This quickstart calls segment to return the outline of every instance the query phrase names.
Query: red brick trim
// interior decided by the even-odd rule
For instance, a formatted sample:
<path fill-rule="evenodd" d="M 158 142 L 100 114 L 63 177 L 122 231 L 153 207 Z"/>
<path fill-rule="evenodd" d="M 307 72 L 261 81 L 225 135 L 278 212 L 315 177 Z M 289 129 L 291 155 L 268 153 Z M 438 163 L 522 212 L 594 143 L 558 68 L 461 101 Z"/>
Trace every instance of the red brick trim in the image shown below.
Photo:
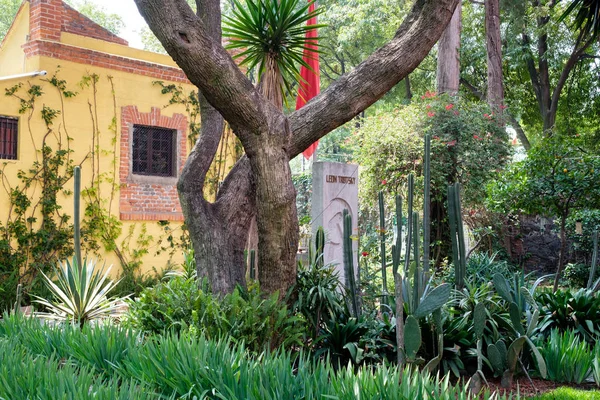
<path fill-rule="evenodd" d="M 181 114 L 175 114 L 171 117 L 161 115 L 161 109 L 153 107 L 149 113 L 140 113 L 136 106 L 126 106 L 121 109 L 121 127 L 119 177 L 121 186 L 120 193 L 120 220 L 130 220 L 153 221 L 163 220 L 172 221 L 183 221 L 183 215 L 181 211 L 176 185 L 177 177 L 168 178 L 162 177 L 139 176 L 131 174 L 131 134 L 134 124 L 162 127 L 177 130 L 177 169 L 179 174 L 184 165 L 187 154 L 186 142 L 187 118 Z"/>
<path fill-rule="evenodd" d="M 35 40 L 42 39 L 59 41 L 60 39 L 61 28 L 63 20 L 63 4 L 61 0 L 30 0 L 30 40 Z"/>
<path fill-rule="evenodd" d="M 174 82 L 189 83 L 188 79 L 180 68 L 156 64 L 144 61 L 82 48 L 51 41 L 37 40 L 28 42 L 23 46 L 26 57 L 38 55 L 58 59 L 110 69 L 127 72 L 139 75 L 149 76 L 155 78 Z"/>
<path fill-rule="evenodd" d="M 67 4 L 63 2 L 63 18 L 61 30 L 66 32 L 110 42 L 128 46 L 128 42 L 94 22 L 71 7 Z"/>

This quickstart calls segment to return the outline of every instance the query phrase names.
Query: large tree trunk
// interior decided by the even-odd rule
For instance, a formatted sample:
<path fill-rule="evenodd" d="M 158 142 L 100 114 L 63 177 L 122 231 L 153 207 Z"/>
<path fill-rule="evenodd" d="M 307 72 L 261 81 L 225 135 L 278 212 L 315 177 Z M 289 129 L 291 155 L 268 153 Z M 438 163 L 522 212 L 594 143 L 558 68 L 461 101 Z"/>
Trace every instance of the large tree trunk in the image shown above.
<path fill-rule="evenodd" d="M 455 10 L 451 20 L 441 37 L 438 43 L 437 78 L 437 93 L 447 93 L 453 96 L 458 93 L 460 80 L 460 47 L 461 25 L 461 18 L 462 8 L 460 1 Z"/>
<path fill-rule="evenodd" d="M 249 167 L 245 164 L 245 170 L 229 175 L 215 203 L 207 202 L 204 196 L 204 187 L 206 175 L 215 156 L 225 127 L 224 120 L 220 113 L 199 92 L 199 99 L 201 119 L 201 133 L 199 139 L 188 157 L 178 183 L 180 201 L 195 253 L 198 276 L 208 278 L 213 291 L 221 294 L 231 292 L 237 284 L 245 285 L 244 250 L 243 244 L 248 234 L 248 224 L 253 212 L 254 199 L 247 194 L 251 192 L 252 182 Z M 198 16 L 206 28 L 207 34 L 215 40 L 221 41 L 221 17 L 219 0 L 197 0 Z M 231 187 L 240 191 L 231 197 Z M 244 169 L 244 163 L 236 166 L 237 170 Z"/>
<path fill-rule="evenodd" d="M 580 57 L 596 40 L 592 37 L 583 37 L 580 35 L 577 39 L 569 57 L 562 68 L 554 89 L 551 87 L 549 66 L 547 53 L 549 49 L 548 42 L 548 25 L 552 19 L 546 14 L 540 14 L 537 18 L 537 31 L 539 32 L 537 38 L 537 68 L 533 55 L 530 50 L 531 45 L 531 41 L 526 31 L 522 33 L 523 46 L 527 59 L 527 65 L 531 83 L 538 103 L 541 118 L 543 125 L 543 130 L 545 135 L 551 135 L 556 121 L 559 98 L 570 74 L 580 59 Z M 533 0 L 532 4 L 536 8 L 538 12 L 543 12 L 546 7 L 552 8 L 558 3 L 554 0 L 547 4 L 543 3 L 538 0 Z"/>
<path fill-rule="evenodd" d="M 296 206 L 296 191 L 292 182 L 288 155 L 286 149 L 291 134 L 286 120 L 282 120 L 279 125 L 280 131 L 269 134 L 268 145 L 263 145 L 255 154 L 249 155 L 253 173 L 256 178 L 256 218 L 258 230 L 258 266 L 258 277 L 262 289 L 270 293 L 278 291 L 281 297 L 285 296 L 288 288 L 294 284 L 296 276 L 296 254 L 298 249 L 299 235 L 299 230 Z"/>
<path fill-rule="evenodd" d="M 167 51 L 206 98 L 207 102 L 225 118 L 244 147 L 247 157 L 242 158 L 228 175 L 218 193 L 216 203 L 210 204 L 203 199 L 202 190 L 205 176 L 214 155 L 210 154 L 216 135 L 203 135 L 190 156 L 180 180 L 179 188 L 184 211 L 201 266 L 219 292 L 229 291 L 239 282 L 243 282 L 243 253 L 250 219 L 256 214 L 259 234 L 259 280 L 266 291 L 279 291 L 282 296 L 295 280 L 298 231 L 295 203 L 295 191 L 292 184 L 288 161 L 329 132 L 349 121 L 375 102 L 417 67 L 438 39 L 451 17 L 458 0 L 418 0 L 392 40 L 347 74 L 341 77 L 302 108 L 286 116 L 262 95 L 242 73 L 218 40 L 208 34 L 206 21 L 196 16 L 184 0 L 135 0 L 140 12 Z M 217 4 L 219 0 L 197 0 L 199 15 L 217 13 L 203 3 Z"/>
<path fill-rule="evenodd" d="M 502 59 L 501 40 L 500 23 L 499 0 L 485 0 L 485 18 L 486 36 L 487 58 L 487 80 L 488 86 L 487 97 L 487 101 L 494 113 L 500 115 L 502 112 L 502 108 L 504 101 L 503 76 L 502 71 Z"/>

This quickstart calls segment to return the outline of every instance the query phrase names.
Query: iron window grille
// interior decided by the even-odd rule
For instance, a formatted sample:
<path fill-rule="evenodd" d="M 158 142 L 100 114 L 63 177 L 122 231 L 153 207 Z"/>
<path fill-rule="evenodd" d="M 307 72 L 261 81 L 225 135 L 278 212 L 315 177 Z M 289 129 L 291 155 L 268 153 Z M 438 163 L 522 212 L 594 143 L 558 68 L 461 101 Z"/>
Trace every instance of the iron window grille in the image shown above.
<path fill-rule="evenodd" d="M 175 176 L 176 167 L 175 164 L 176 159 L 175 150 L 176 130 L 150 126 L 134 125 L 133 131 L 132 154 L 132 173 L 140 175 L 161 176 L 170 177 Z"/>
<path fill-rule="evenodd" d="M 18 129 L 18 119 L 10 117 L 0 116 L 0 159 L 6 159 L 17 160 Z"/>

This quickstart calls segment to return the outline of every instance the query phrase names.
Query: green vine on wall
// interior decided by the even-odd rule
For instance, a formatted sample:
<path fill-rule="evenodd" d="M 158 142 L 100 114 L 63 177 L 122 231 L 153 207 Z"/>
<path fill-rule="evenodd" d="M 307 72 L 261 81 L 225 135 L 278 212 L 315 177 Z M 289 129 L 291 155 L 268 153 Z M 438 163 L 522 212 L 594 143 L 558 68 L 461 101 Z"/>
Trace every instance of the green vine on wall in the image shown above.
<path fill-rule="evenodd" d="M 45 94 L 42 85 L 25 85 L 21 83 L 5 90 L 5 95 L 18 101 L 20 114 L 25 115 L 35 159 L 31 166 L 17 172 L 17 182 L 8 174 L 7 167 L 11 163 L 5 162 L 0 170 L 0 180 L 9 200 L 9 209 L 6 220 L 0 222 L 0 311 L 13 306 L 17 284 L 23 283 L 25 296 L 24 301 L 28 303 L 32 294 L 47 296 L 38 272 L 51 273 L 58 260 L 70 257 L 73 253 L 71 216 L 64 213 L 60 201 L 62 197 L 72 195 L 71 190 L 66 188 L 73 175 L 73 151 L 69 145 L 74 139 L 69 133 L 67 127 L 68 118 L 65 112 L 65 101 L 80 94 L 68 89 L 66 80 L 58 78 L 58 69 L 51 77 L 43 80 L 58 92 L 60 108 L 56 109 L 43 104 L 41 108 L 37 107 L 38 100 Z M 111 135 L 111 148 L 103 149 L 100 145 L 101 130 L 98 114 L 98 91 L 101 80 L 100 75 L 87 73 L 79 83 L 79 88 L 91 95 L 88 101 L 91 125 L 92 149 L 78 162 L 80 166 L 89 160 L 92 178 L 89 186 L 82 191 L 85 207 L 82 229 L 83 246 L 88 252 L 101 256 L 101 249 L 116 254 L 122 267 L 120 290 L 123 294 L 129 294 L 156 280 L 155 276 L 138 274 L 143 256 L 153 251 L 160 253 L 167 250 L 172 255 L 189 247 L 189 241 L 185 228 L 172 228 L 166 221 L 159 224 L 163 231 L 157 239 L 149 235 L 145 224 L 132 224 L 123 239 L 123 223 L 111 211 L 118 195 L 119 187 L 117 163 L 118 137 L 117 120 L 117 105 L 114 82 L 111 76 L 107 77 L 112 96 L 113 114 L 108 130 Z M 46 129 L 39 149 L 31 123 L 36 114 L 43 120 Z M 110 160 L 110 168 L 101 165 L 102 156 Z"/>
<path fill-rule="evenodd" d="M 72 177 L 74 164 L 72 160 L 68 137 L 64 141 L 65 128 L 64 123 L 55 128 L 55 120 L 64 113 L 63 98 L 76 95 L 66 89 L 64 82 L 57 79 L 55 74 L 51 79 L 45 80 L 59 91 L 62 109 L 56 109 L 43 105 L 40 114 L 46 128 L 40 150 L 36 148 L 31 123 L 36 110 L 36 100 L 44 94 L 41 85 L 31 85 L 25 91 L 22 82 L 5 90 L 5 95 L 18 100 L 20 105 L 19 114 L 27 114 L 27 125 L 35 156 L 35 160 L 30 168 L 17 171 L 18 183 L 12 182 L 6 171 L 9 162 L 4 163 L 1 170 L 2 186 L 8 196 L 10 204 L 6 220 L 0 227 L 0 297 L 0 308 L 5 309 L 13 304 L 15 297 L 14 289 L 20 283 L 24 285 L 26 294 L 41 293 L 45 287 L 41 283 L 41 272 L 48 273 L 59 259 L 67 258 L 73 253 L 71 217 L 63 212 L 57 197 L 61 194 L 69 195 L 70 191 L 63 188 Z M 81 162 L 85 161 L 87 154 Z"/>

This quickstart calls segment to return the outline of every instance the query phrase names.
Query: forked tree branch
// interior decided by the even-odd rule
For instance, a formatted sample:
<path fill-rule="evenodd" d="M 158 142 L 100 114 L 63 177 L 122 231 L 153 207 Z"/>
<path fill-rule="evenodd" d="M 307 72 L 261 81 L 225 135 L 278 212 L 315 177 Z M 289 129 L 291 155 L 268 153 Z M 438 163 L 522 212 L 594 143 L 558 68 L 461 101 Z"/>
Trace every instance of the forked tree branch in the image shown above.
<path fill-rule="evenodd" d="M 350 120 L 378 100 L 395 85 L 403 79 L 419 65 L 440 37 L 452 16 L 458 0 L 417 0 L 409 14 L 403 22 L 392 40 L 376 51 L 354 69 L 333 82 L 328 88 L 302 108 L 289 115 L 290 124 L 294 137 L 289 151 L 290 157 L 296 156 L 311 144 L 329 132 Z"/>
<path fill-rule="evenodd" d="M 201 120 L 201 133 L 187 160 L 178 184 L 179 193 L 191 193 L 192 198 L 183 201 L 190 201 L 194 198 L 198 200 L 203 199 L 204 187 L 206 176 L 217 151 L 224 129 L 224 120 L 220 113 L 214 108 L 210 104 L 203 95 L 199 93 L 199 100 Z M 220 0 L 196 0 L 199 18 L 205 26 L 210 37 L 216 41 L 222 41 Z"/>
<path fill-rule="evenodd" d="M 341 77 L 304 107 L 289 116 L 290 127 L 293 134 L 292 142 L 287 150 L 290 157 L 297 155 L 315 141 L 353 118 L 375 102 L 417 67 L 437 41 L 451 17 L 459 0 L 417 0 L 393 39 L 350 72 Z M 206 27 L 183 0 L 135 0 L 140 12 L 169 54 L 184 71 L 192 83 L 198 86 L 209 102 L 224 116 L 243 143 L 260 143 L 251 134 L 260 135 L 268 131 L 267 127 L 272 123 L 281 124 L 281 115 L 254 87 L 238 68 L 221 44 L 212 40 L 206 31 Z"/>

